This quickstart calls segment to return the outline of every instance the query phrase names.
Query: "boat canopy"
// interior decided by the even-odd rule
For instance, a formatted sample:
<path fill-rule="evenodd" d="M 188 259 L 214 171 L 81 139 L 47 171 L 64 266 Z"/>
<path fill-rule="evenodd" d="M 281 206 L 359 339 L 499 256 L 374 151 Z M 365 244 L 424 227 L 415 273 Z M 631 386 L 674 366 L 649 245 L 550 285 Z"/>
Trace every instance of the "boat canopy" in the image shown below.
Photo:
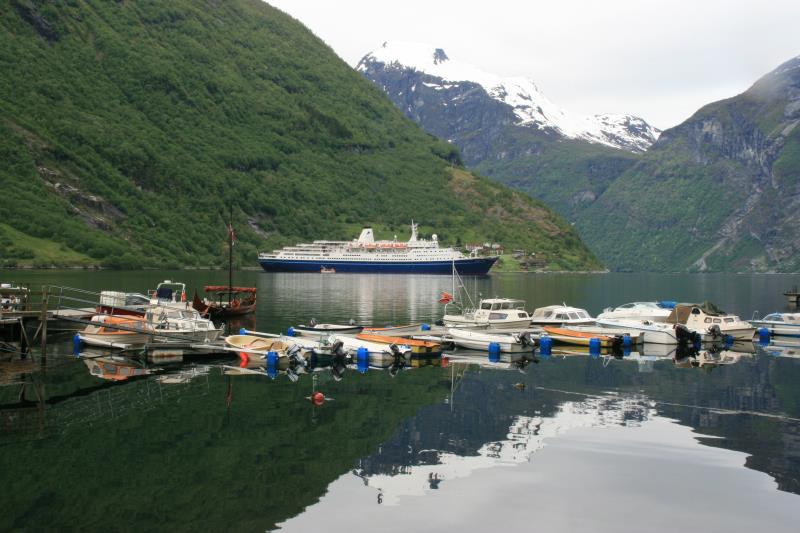
<path fill-rule="evenodd" d="M 205 292 L 229 293 L 227 292 L 236 293 L 251 293 L 255 294 L 257 292 L 257 288 L 253 287 L 240 287 L 218 286 L 205 286 Z"/>
<path fill-rule="evenodd" d="M 691 303 L 681 303 L 676 305 L 672 310 L 666 321 L 672 323 L 686 323 L 693 309 L 697 308 L 698 309 L 705 314 L 711 316 L 721 316 L 727 314 L 711 302 L 706 301 L 701 304 Z"/>

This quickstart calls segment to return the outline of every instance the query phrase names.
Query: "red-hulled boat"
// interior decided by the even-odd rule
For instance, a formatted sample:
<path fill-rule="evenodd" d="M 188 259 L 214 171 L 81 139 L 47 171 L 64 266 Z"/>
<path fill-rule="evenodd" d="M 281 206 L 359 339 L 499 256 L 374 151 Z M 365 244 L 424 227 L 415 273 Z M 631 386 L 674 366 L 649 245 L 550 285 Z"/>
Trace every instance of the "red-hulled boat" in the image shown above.
<path fill-rule="evenodd" d="M 195 291 L 193 302 L 193 307 L 202 315 L 212 318 L 225 318 L 245 315 L 255 311 L 257 291 L 256 287 L 210 286 L 206 286 L 205 291 L 211 297 L 202 300 Z"/>

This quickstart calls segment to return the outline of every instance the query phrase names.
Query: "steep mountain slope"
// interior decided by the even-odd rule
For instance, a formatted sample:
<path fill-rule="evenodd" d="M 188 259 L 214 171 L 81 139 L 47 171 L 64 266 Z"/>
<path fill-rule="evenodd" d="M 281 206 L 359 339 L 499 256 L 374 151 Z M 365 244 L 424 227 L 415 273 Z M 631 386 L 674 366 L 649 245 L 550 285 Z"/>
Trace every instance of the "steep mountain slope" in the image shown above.
<path fill-rule="evenodd" d="M 204 265 L 221 261 L 228 205 L 232 203 L 240 244 L 236 249 L 243 264 L 254 264 L 256 250 L 308 238 L 351 238 L 361 224 L 374 224 L 379 233 L 399 233 L 411 218 L 421 220 L 423 233 L 436 231 L 442 240 L 499 240 L 509 246 L 535 250 L 548 258 L 551 268 L 596 268 L 600 266 L 569 225 L 541 205 L 481 178 L 462 179 L 457 149 L 428 135 L 397 111 L 383 94 L 356 73 L 301 24 L 258 0 L 137 2 L 11 0 L 0 5 L 0 184 L 4 199 L 0 233 L 0 256 L 4 263 L 142 265 Z"/>
<path fill-rule="evenodd" d="M 582 235 L 591 242 L 602 258 L 621 269 L 673 270 L 800 271 L 800 105 L 800 56 L 785 63 L 760 79 L 747 91 L 735 97 L 707 105 L 682 124 L 665 132 L 641 161 L 612 183 L 605 193 L 577 219 Z"/>
<path fill-rule="evenodd" d="M 530 79 L 522 78 L 504 79 L 448 57 L 444 50 L 421 44 L 391 42 L 365 55 L 356 68 L 381 88 L 404 113 L 430 132 L 459 146 L 466 164 L 482 173 L 543 200 L 571 219 L 586 203 L 590 203 L 604 191 L 608 183 L 637 161 L 636 154 L 644 152 L 655 140 L 660 132 L 639 118 L 628 115 L 605 115 L 583 116 L 572 114 L 553 104 Z"/>

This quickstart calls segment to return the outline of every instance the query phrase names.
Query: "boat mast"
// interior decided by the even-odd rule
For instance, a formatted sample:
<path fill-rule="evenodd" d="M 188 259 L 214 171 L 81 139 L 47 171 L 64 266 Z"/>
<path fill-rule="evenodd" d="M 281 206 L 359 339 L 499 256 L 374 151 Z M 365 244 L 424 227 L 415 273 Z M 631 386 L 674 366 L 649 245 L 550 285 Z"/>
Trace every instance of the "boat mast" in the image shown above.
<path fill-rule="evenodd" d="M 231 305 L 232 293 L 232 271 L 233 273 L 232 264 L 232 253 L 233 239 L 232 216 L 232 206 L 229 206 L 229 224 L 228 228 L 229 246 L 229 282 L 228 301 L 228 305 L 229 309 Z"/>

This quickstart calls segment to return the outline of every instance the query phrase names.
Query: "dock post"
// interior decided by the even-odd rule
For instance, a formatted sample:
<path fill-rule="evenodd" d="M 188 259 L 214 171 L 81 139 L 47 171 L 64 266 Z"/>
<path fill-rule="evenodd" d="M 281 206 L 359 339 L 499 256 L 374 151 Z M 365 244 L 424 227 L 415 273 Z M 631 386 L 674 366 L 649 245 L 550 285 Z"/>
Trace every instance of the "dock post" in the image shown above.
<path fill-rule="evenodd" d="M 26 357 L 30 350 L 30 342 L 27 335 L 25 321 L 23 317 L 19 317 L 18 319 L 20 330 L 20 351 L 22 355 L 21 357 L 24 358 Z"/>
<path fill-rule="evenodd" d="M 48 315 L 47 311 L 48 309 L 48 289 L 46 285 L 42 289 L 42 296 L 40 316 L 41 338 L 41 354 L 43 362 L 46 357 L 47 329 Z"/>

